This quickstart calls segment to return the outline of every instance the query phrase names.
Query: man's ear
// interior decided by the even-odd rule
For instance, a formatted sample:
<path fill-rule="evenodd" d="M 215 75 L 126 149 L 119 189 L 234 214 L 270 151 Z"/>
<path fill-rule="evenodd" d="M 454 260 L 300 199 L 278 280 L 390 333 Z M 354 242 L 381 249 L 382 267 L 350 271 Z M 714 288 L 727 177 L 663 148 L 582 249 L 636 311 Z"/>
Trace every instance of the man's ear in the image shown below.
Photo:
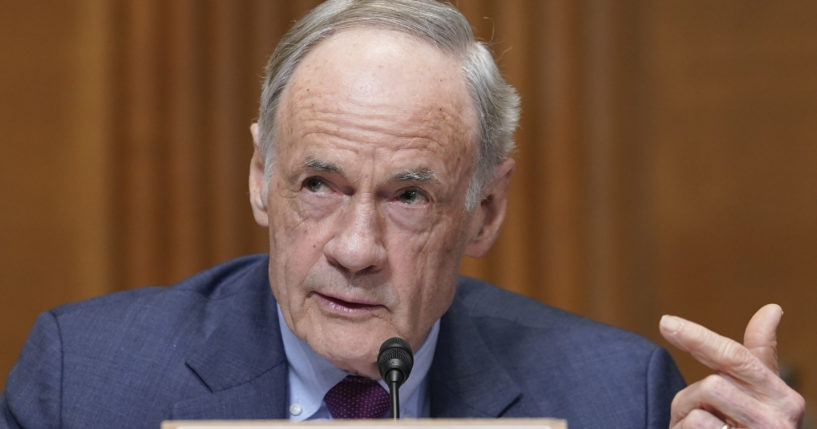
<path fill-rule="evenodd" d="M 249 174 L 249 194 L 250 202 L 256 223 L 263 227 L 268 227 L 267 199 L 268 185 L 265 175 L 265 160 L 260 150 L 258 131 L 258 127 L 257 123 L 253 123 L 250 128 L 254 144 L 254 148 L 253 155 L 251 159 Z"/>
<path fill-rule="evenodd" d="M 477 258 L 484 256 L 493 245 L 499 234 L 506 210 L 509 183 L 515 164 L 514 159 L 506 158 L 495 167 L 493 180 L 485 187 L 479 206 L 475 208 L 471 218 L 470 233 L 470 239 L 465 248 L 465 255 Z"/>

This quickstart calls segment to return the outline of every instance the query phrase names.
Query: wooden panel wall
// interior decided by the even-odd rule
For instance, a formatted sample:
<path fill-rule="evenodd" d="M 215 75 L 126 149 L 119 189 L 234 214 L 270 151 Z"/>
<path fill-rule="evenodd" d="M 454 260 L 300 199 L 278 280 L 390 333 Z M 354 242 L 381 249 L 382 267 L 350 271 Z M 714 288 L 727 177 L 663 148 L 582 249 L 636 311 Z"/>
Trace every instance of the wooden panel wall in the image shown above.
<path fill-rule="evenodd" d="M 458 4 L 483 40 L 490 40 L 504 72 L 524 97 L 511 206 L 501 239 L 486 259 L 463 261 L 463 271 L 539 299 L 640 333 L 658 341 L 657 319 L 667 311 L 697 319 L 739 339 L 750 313 L 763 302 L 776 301 L 785 306 L 781 358 L 798 376 L 807 399 L 817 399 L 817 369 L 810 358 L 817 353 L 817 263 L 817 127 L 817 5 L 793 1 L 766 3 L 687 1 L 459 0 Z M 246 171 L 252 146 L 247 127 L 255 118 L 262 65 L 284 30 L 318 1 L 128 1 L 80 0 L 73 2 L 20 2 L 4 5 L 0 18 L 0 131 L 0 181 L 4 190 L 0 215 L 0 385 L 11 366 L 37 313 L 64 302 L 143 285 L 172 283 L 200 269 L 240 254 L 265 250 L 265 232 L 253 224 L 246 195 Z M 675 353 L 689 379 L 706 373 L 702 367 Z"/>
<path fill-rule="evenodd" d="M 37 314 L 57 305 L 114 290 L 111 279 L 114 268 L 109 239 L 115 234 L 110 222 L 116 212 L 109 199 L 113 189 L 109 172 L 112 167 L 110 131 L 112 118 L 109 94 L 111 52 L 108 45 L 107 1 L 79 0 L 75 2 L 4 2 L 0 8 L 0 129 L 0 327 L 0 384 L 4 381 Z"/>
<path fill-rule="evenodd" d="M 653 48 L 643 49 L 651 89 L 644 100 L 649 112 L 645 135 L 646 200 L 649 204 L 650 282 L 658 287 L 658 303 L 669 312 L 684 312 L 739 338 L 747 315 L 766 301 L 778 301 L 786 311 L 781 332 L 781 359 L 799 378 L 805 395 L 813 402 L 817 397 L 817 321 L 814 310 L 817 303 L 817 135 L 817 33 L 817 6 L 809 3 L 721 2 L 694 4 L 668 2 L 647 4 L 644 25 Z"/>

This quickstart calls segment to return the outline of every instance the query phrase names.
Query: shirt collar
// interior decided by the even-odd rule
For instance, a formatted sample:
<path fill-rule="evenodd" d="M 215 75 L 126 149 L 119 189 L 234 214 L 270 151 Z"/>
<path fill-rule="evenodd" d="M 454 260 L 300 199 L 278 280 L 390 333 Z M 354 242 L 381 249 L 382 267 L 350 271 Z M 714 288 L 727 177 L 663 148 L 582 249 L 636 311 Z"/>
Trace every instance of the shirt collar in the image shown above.
<path fill-rule="evenodd" d="M 278 314 L 280 330 L 289 367 L 288 379 L 289 383 L 289 419 L 297 421 L 320 418 L 331 418 L 323 402 L 323 398 L 330 389 L 349 374 L 345 371 L 332 365 L 329 361 L 313 351 L 307 343 L 296 337 L 285 322 L 278 305 Z M 429 408 L 427 390 L 427 376 L 436 347 L 439 330 L 439 319 L 432 326 L 428 335 L 420 348 L 414 355 L 414 364 L 410 376 L 400 388 L 401 417 L 425 417 L 429 415 Z M 387 391 L 389 386 L 382 380 L 378 381 Z"/>

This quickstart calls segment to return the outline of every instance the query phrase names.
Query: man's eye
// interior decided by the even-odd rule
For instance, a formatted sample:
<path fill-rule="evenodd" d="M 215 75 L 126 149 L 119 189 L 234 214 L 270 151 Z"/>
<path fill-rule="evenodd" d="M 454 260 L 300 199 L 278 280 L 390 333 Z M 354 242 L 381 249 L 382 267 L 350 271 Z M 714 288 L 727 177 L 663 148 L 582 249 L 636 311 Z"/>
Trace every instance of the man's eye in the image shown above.
<path fill-rule="evenodd" d="M 429 201 L 426 194 L 419 189 L 411 188 L 412 189 L 407 189 L 400 192 L 397 197 L 397 200 L 402 203 L 411 205 L 424 203 Z"/>
<path fill-rule="evenodd" d="M 303 188 L 307 189 L 308 191 L 317 193 L 318 192 L 324 191 L 327 186 L 326 182 L 322 179 L 318 177 L 310 177 L 305 179 L 303 183 Z"/>

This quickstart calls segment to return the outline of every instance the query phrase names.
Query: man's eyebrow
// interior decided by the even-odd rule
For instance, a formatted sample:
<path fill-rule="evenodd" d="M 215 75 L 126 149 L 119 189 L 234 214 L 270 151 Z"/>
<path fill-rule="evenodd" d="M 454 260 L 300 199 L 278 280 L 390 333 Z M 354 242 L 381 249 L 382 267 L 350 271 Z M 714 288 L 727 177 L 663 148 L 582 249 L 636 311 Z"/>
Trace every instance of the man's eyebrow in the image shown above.
<path fill-rule="evenodd" d="M 421 167 L 421 168 L 412 169 L 399 172 L 392 177 L 392 182 L 427 182 L 436 180 L 436 176 L 432 170 L 428 168 Z M 303 164 L 306 169 L 321 172 L 326 172 L 344 175 L 343 171 L 338 165 L 325 161 L 309 157 Z"/>
<path fill-rule="evenodd" d="M 398 182 L 427 182 L 437 179 L 434 173 L 431 169 L 425 168 L 419 168 L 400 172 L 393 176 L 393 181 Z"/>
<path fill-rule="evenodd" d="M 328 162 L 309 157 L 303 164 L 305 168 L 312 170 L 323 172 L 327 172 L 334 173 L 342 175 L 343 173 L 340 167 L 335 164 Z"/>

